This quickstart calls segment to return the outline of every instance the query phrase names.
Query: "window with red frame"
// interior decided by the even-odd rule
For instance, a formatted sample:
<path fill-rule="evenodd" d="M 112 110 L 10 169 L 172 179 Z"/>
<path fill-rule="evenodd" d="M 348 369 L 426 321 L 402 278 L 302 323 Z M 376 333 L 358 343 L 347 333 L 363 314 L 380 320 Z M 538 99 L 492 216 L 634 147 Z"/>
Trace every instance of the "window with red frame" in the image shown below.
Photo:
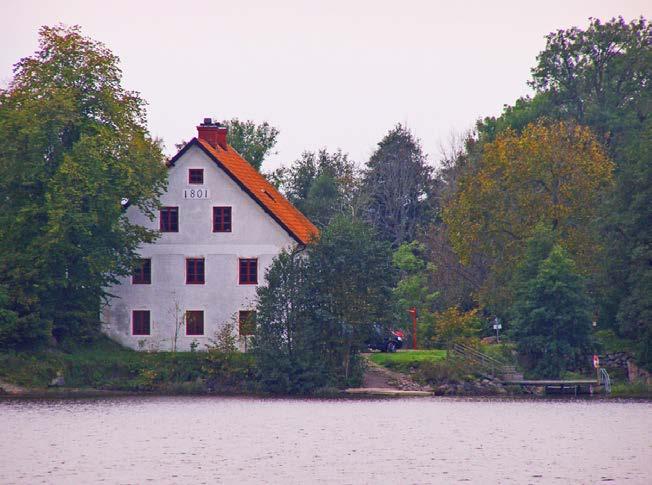
<path fill-rule="evenodd" d="M 164 207 L 160 209 L 160 232 L 178 232 L 179 228 L 179 212 L 178 207 Z"/>
<path fill-rule="evenodd" d="M 213 232 L 231 232 L 232 228 L 232 214 L 231 207 L 213 207 Z"/>
<path fill-rule="evenodd" d="M 203 184 L 204 182 L 204 173 L 203 169 L 189 169 L 188 176 L 189 185 L 190 184 Z"/>
<path fill-rule="evenodd" d="M 186 261 L 186 284 L 205 284 L 205 260 L 202 258 L 187 258 Z"/>
<path fill-rule="evenodd" d="M 133 272 L 132 277 L 132 284 L 151 284 L 151 259 L 140 259 L 136 265 Z"/>
<path fill-rule="evenodd" d="M 239 311 L 239 335 L 242 336 L 253 335 L 255 330 L 256 324 L 256 312 L 251 310 L 245 311 Z"/>
<path fill-rule="evenodd" d="M 239 284 L 257 284 L 257 258 L 240 258 L 239 261 Z"/>
<path fill-rule="evenodd" d="M 186 311 L 186 335 L 204 335 L 204 311 Z"/>
<path fill-rule="evenodd" d="M 132 313 L 132 335 L 150 335 L 150 310 L 134 310 Z"/>

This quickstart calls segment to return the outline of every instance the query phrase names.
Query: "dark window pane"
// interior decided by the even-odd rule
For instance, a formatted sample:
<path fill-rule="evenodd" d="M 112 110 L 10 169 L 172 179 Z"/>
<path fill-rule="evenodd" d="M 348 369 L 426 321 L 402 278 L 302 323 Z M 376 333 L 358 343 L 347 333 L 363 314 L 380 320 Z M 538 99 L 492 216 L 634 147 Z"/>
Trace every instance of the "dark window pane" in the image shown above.
<path fill-rule="evenodd" d="M 257 258 L 241 258 L 239 261 L 239 280 L 240 284 L 257 284 Z"/>
<path fill-rule="evenodd" d="M 178 232 L 179 214 L 178 207 L 163 207 L 160 211 L 160 232 Z"/>
<path fill-rule="evenodd" d="M 205 282 L 204 259 L 202 258 L 190 258 L 186 260 L 186 284 L 202 284 Z"/>
<path fill-rule="evenodd" d="M 213 207 L 213 232 L 231 232 L 232 228 L 232 220 L 231 207 Z"/>
<path fill-rule="evenodd" d="M 247 311 L 239 311 L 239 335 L 243 336 L 248 335 L 253 335 L 255 330 L 256 324 L 256 312 L 249 310 Z"/>
<path fill-rule="evenodd" d="M 132 277 L 132 284 L 151 284 L 151 259 L 141 259 L 137 264 L 134 270 Z"/>
<path fill-rule="evenodd" d="M 136 310 L 132 312 L 132 335 L 150 335 L 150 310 Z"/>
<path fill-rule="evenodd" d="M 186 335 L 204 335 L 204 311 L 186 311 Z"/>
<path fill-rule="evenodd" d="M 203 174 L 204 176 L 203 169 L 189 169 L 189 183 L 192 184 L 203 184 L 204 179 Z"/>

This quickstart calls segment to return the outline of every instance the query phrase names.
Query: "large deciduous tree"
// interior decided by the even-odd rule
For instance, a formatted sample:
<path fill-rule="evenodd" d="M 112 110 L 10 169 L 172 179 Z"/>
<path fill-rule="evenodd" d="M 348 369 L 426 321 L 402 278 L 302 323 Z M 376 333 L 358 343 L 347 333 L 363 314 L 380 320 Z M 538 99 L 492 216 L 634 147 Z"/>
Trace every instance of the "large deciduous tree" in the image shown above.
<path fill-rule="evenodd" d="M 129 273 L 138 244 L 154 240 L 156 233 L 130 223 L 125 214 L 125 200 L 152 217 L 166 183 L 166 172 L 159 143 L 151 138 L 146 128 L 145 103 L 136 92 L 122 88 L 118 58 L 102 44 L 82 35 L 79 27 L 43 27 L 40 31 L 40 47 L 34 55 L 22 59 L 14 66 L 14 76 L 7 89 L 0 91 L 0 268 L 0 283 L 7 288 L 10 309 L 19 316 L 13 334 L 3 343 L 19 345 L 45 339 L 51 333 L 58 338 L 92 334 L 97 325 L 101 298 L 105 295 L 105 289 L 117 276 Z"/>
<path fill-rule="evenodd" d="M 432 167 L 427 165 L 427 156 L 423 153 L 420 143 L 407 128 L 398 123 L 379 143 L 378 147 L 367 164 L 363 180 L 363 194 L 365 205 L 365 217 L 377 230 L 380 236 L 391 243 L 396 248 L 402 243 L 414 240 L 418 227 L 432 215 L 434 200 L 432 196 L 433 190 Z"/>
<path fill-rule="evenodd" d="M 498 274 L 510 271 L 521 257 L 527 239 L 540 223 L 557 233 L 561 242 L 577 260 L 583 270 L 588 271 L 593 267 L 595 255 L 600 252 L 600 243 L 597 238 L 594 223 L 600 202 L 612 180 L 613 165 L 590 130 L 577 124 L 564 122 L 547 123 L 543 121 L 528 125 L 519 136 L 509 129 L 498 135 L 494 142 L 485 145 L 478 167 L 461 178 L 458 191 L 445 208 L 444 219 L 449 228 L 452 245 L 465 262 L 478 252 L 490 258 L 493 271 Z"/>
<path fill-rule="evenodd" d="M 271 125 L 266 121 L 258 124 L 251 120 L 242 121 L 236 118 L 223 122 L 228 128 L 228 143 L 246 160 L 257 170 L 260 171 L 262 164 L 266 157 L 272 154 L 272 151 L 277 142 L 279 130 Z"/>

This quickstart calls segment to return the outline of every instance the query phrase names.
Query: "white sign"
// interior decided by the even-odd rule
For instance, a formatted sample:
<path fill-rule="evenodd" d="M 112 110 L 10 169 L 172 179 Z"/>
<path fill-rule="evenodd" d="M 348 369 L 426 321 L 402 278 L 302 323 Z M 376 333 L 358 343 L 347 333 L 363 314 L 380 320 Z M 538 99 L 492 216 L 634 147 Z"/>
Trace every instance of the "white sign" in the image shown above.
<path fill-rule="evenodd" d="M 493 329 L 497 330 L 502 329 L 502 325 L 500 324 L 494 324 L 493 327 Z"/>
<path fill-rule="evenodd" d="M 184 199 L 209 199 L 209 194 L 208 189 L 197 188 L 199 189 L 191 188 L 193 189 L 184 189 Z"/>

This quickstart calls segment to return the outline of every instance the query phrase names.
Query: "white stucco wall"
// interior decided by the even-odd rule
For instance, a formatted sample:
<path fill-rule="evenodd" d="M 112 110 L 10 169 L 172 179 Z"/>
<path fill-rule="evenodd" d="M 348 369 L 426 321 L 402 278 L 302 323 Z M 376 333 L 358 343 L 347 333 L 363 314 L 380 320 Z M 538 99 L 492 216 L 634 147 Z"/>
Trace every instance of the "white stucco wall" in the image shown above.
<path fill-rule="evenodd" d="M 103 329 L 110 337 L 131 348 L 147 350 L 170 350 L 174 337 L 175 305 L 179 305 L 180 317 L 188 310 L 204 310 L 204 336 L 185 336 L 185 326 L 180 330 L 177 345 L 178 350 L 189 350 L 193 340 L 198 342 L 201 351 L 220 327 L 233 318 L 237 318 L 238 311 L 254 309 L 256 285 L 240 285 L 238 281 L 238 258 L 258 258 L 258 284 L 263 284 L 266 269 L 281 249 L 295 245 L 296 241 L 279 225 L 198 147 L 193 146 L 168 170 L 169 182 L 167 193 L 161 197 L 162 206 L 179 206 L 179 233 L 163 233 L 155 243 L 144 245 L 139 252 L 143 258 L 151 258 L 151 284 L 132 284 L 131 277 L 123 278 L 120 284 L 108 289 L 114 296 L 102 312 Z M 214 233 L 212 225 L 212 206 L 232 206 L 232 233 Z M 205 284 L 186 284 L 186 258 L 205 258 Z M 132 336 L 132 310 L 150 310 L 150 336 Z M 159 229 L 159 218 L 151 221 L 136 208 L 132 207 L 127 210 L 131 221 L 153 229 Z M 204 168 L 204 185 L 187 184 L 189 168 Z M 184 198 L 184 189 L 209 189 L 208 199 L 194 200 Z"/>

